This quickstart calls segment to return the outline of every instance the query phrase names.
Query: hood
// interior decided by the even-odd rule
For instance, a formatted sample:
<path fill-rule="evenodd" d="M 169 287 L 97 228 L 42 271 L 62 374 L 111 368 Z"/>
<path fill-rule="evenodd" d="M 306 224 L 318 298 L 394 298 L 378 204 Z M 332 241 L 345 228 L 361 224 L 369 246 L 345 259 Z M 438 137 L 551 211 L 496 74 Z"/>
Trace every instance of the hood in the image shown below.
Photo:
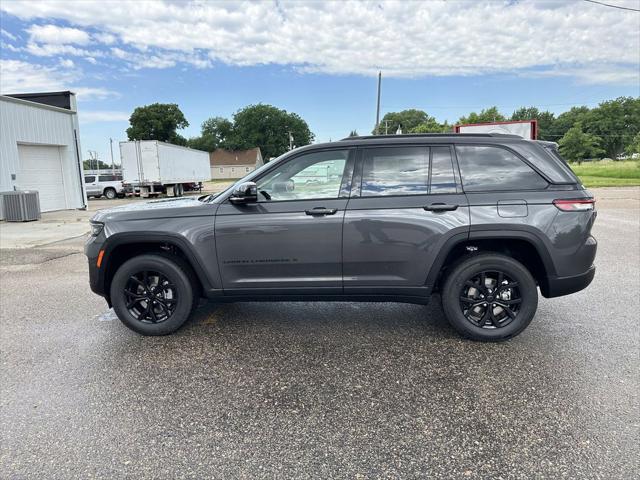
<path fill-rule="evenodd" d="M 218 206 L 217 204 L 200 202 L 195 196 L 190 198 L 176 198 L 153 200 L 146 202 L 134 202 L 124 205 L 101 210 L 92 217 L 91 221 L 102 222 L 128 220 L 136 220 L 175 217 L 202 216 L 214 216 Z"/>

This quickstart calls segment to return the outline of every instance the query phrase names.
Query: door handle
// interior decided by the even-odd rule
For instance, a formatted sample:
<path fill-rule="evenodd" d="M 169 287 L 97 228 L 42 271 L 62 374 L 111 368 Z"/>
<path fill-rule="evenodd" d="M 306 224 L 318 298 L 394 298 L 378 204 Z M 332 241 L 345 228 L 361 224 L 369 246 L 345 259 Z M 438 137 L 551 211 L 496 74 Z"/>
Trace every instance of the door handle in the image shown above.
<path fill-rule="evenodd" d="M 316 207 L 316 208 L 309 210 L 305 210 L 305 215 L 315 216 L 332 215 L 336 213 L 338 209 L 332 208 L 334 209 L 330 209 L 322 207 Z"/>
<path fill-rule="evenodd" d="M 433 203 L 431 204 L 423 207 L 425 211 L 441 212 L 448 211 L 452 211 L 456 210 L 459 206 L 460 205 L 454 204 L 437 203 Z"/>

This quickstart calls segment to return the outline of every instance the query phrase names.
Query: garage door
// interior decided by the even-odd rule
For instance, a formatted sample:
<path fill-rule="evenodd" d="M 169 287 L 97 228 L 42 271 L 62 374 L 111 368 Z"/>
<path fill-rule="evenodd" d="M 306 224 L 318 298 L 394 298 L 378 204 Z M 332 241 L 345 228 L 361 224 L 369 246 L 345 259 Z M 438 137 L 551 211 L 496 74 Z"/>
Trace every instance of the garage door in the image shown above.
<path fill-rule="evenodd" d="M 39 191 L 40 206 L 42 211 L 49 211 L 67 208 L 64 190 L 60 147 L 54 146 L 46 146 L 18 145 L 20 164 L 20 170 L 16 179 L 16 186 L 22 190 L 35 190 Z"/>

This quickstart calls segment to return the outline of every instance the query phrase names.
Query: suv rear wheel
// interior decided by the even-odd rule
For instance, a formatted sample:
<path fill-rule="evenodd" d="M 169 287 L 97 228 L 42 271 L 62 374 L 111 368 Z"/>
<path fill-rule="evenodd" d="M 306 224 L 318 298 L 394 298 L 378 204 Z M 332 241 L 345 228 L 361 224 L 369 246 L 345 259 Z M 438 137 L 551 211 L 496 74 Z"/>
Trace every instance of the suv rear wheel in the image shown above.
<path fill-rule="evenodd" d="M 530 272 L 519 262 L 507 256 L 496 254 L 481 254 L 466 258 L 452 268 L 445 282 L 442 293 L 442 303 L 445 314 L 451 325 L 465 337 L 481 341 L 499 341 L 508 339 L 519 334 L 528 326 L 536 312 L 538 299 L 536 283 Z"/>
<path fill-rule="evenodd" d="M 112 281 L 110 291 L 113 307 L 120 320 L 129 328 L 143 335 L 164 335 L 172 333 L 181 327 L 189 317 L 196 304 L 195 291 L 188 266 L 178 259 L 156 254 L 145 254 L 133 258 L 124 263 L 116 272 Z"/>

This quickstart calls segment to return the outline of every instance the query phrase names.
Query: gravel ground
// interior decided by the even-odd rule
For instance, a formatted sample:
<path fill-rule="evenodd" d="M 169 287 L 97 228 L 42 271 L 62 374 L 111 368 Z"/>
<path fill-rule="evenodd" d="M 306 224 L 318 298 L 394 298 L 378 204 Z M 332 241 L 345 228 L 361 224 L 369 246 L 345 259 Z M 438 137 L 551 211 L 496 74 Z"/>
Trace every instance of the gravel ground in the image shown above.
<path fill-rule="evenodd" d="M 245 303 L 201 306 L 186 327 L 170 337 L 144 338 L 126 329 L 88 288 L 87 268 L 77 239 L 48 248 L 1 251 L 0 260 L 1 417 L 0 478 L 465 478 L 634 478 L 639 470 L 640 417 L 639 403 L 640 217 L 639 189 L 601 189 L 595 233 L 600 243 L 595 282 L 584 292 L 557 299 L 541 299 L 538 314 L 529 328 L 517 338 L 503 344 L 481 344 L 460 339 L 446 323 L 436 297 L 429 306 L 353 303 Z"/>

